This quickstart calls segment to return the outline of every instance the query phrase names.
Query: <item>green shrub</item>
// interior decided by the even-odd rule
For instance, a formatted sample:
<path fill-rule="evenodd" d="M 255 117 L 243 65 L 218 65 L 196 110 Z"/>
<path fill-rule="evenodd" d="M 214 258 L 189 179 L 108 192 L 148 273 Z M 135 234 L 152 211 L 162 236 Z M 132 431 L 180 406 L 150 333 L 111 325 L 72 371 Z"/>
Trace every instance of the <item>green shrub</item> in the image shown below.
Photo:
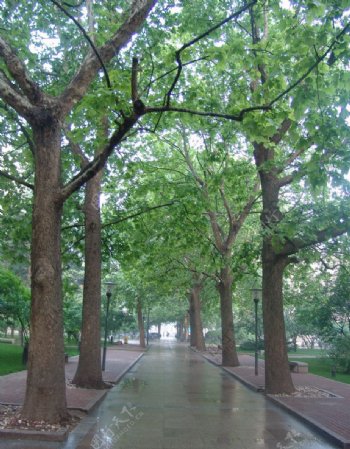
<path fill-rule="evenodd" d="M 333 341 L 332 339 L 331 345 L 329 351 L 329 356 L 332 360 L 337 369 L 337 371 L 342 372 L 346 374 L 350 374 L 350 335 L 343 335 L 337 336 Z"/>
<path fill-rule="evenodd" d="M 207 343 L 220 344 L 221 344 L 221 330 L 210 330 L 212 331 L 208 331 L 205 336 L 205 340 Z"/>
<path fill-rule="evenodd" d="M 246 340 L 240 344 L 240 350 L 247 351 L 255 351 L 255 340 Z M 264 341 L 260 340 L 258 342 L 258 350 L 264 350 Z"/>

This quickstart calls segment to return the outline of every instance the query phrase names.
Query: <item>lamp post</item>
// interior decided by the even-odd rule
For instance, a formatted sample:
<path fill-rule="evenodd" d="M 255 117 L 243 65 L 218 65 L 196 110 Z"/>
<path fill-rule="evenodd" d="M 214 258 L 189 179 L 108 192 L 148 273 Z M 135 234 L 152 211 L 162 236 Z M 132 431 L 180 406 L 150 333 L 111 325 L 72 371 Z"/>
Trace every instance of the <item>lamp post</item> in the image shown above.
<path fill-rule="evenodd" d="M 110 303 L 111 298 L 112 294 L 111 290 L 115 283 L 111 282 L 105 282 L 107 283 L 103 283 L 107 286 L 106 296 L 107 298 L 106 305 L 105 324 L 104 343 L 103 347 L 102 366 L 102 371 L 105 371 L 106 356 L 107 348 L 108 327 L 108 319 Z"/>
<path fill-rule="evenodd" d="M 262 290 L 259 288 L 252 288 L 251 290 L 253 299 L 255 306 L 255 375 L 258 375 L 258 305 Z"/>

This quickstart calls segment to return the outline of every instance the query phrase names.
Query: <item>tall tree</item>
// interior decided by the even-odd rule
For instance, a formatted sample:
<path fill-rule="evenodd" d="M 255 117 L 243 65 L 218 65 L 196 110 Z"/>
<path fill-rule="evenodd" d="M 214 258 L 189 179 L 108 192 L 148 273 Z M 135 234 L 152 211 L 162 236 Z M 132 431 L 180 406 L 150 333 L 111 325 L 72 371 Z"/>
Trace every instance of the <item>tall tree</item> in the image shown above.
<path fill-rule="evenodd" d="M 204 285 L 204 278 L 197 275 L 199 274 L 195 274 L 192 276 L 193 280 L 192 286 L 189 293 L 189 304 L 190 326 L 191 331 L 190 340 L 191 346 L 195 347 L 198 351 L 205 351 L 205 342 L 203 332 L 203 327 L 201 313 L 201 299 L 200 294 L 202 289 Z"/>
<path fill-rule="evenodd" d="M 44 420 L 50 422 L 65 421 L 68 417 L 65 390 L 61 281 L 60 241 L 60 226 L 63 202 L 103 166 L 110 152 L 137 120 L 137 113 L 114 132 L 103 152 L 69 182 L 62 186 L 60 157 L 61 151 L 61 129 L 64 121 L 74 107 L 84 96 L 103 63 L 107 63 L 129 42 L 133 35 L 146 18 L 155 1 L 148 0 L 144 2 L 134 1 L 126 18 L 118 27 L 116 32 L 100 47 L 97 52 L 90 50 L 78 69 L 63 90 L 56 95 L 46 93 L 44 85 L 40 86 L 30 75 L 30 68 L 23 62 L 26 56 L 22 53 L 22 58 L 4 38 L 0 36 L 0 56 L 4 69 L 0 76 L 0 98 L 29 123 L 32 131 L 35 166 L 35 181 L 33 206 L 31 270 L 32 276 L 31 338 L 30 343 L 26 397 L 22 412 L 22 416 L 30 420 Z M 52 2 L 61 8 L 60 3 Z"/>
<path fill-rule="evenodd" d="M 338 213 L 338 222 L 317 225 L 317 220 L 303 222 L 310 230 L 311 235 L 295 236 L 283 232 L 283 220 L 287 229 L 289 218 L 281 208 L 281 191 L 312 171 L 312 160 L 305 166 L 305 154 L 313 154 L 316 149 L 323 154 L 322 168 L 326 169 L 328 157 L 324 139 L 326 135 L 330 135 L 328 127 L 333 126 L 340 128 L 344 127 L 344 123 L 336 120 L 335 104 L 327 109 L 321 95 L 321 88 L 330 85 L 333 74 L 322 68 L 330 65 L 331 50 L 348 30 L 349 24 L 340 24 L 331 33 L 326 19 L 325 26 L 312 31 L 314 40 L 322 35 L 325 42 L 328 31 L 331 35 L 330 43 L 322 44 L 316 51 L 313 65 L 309 61 L 310 69 L 300 76 L 298 82 L 302 82 L 311 72 L 312 67 L 320 67 L 313 75 L 308 78 L 307 94 L 303 99 L 297 90 L 289 99 L 289 105 L 285 104 L 285 111 L 280 114 L 276 112 L 268 128 L 266 121 L 256 122 L 255 137 L 251 140 L 254 148 L 254 156 L 261 182 L 263 205 L 261 220 L 263 231 L 262 265 L 263 273 L 263 305 L 266 366 L 265 371 L 266 391 L 270 393 L 292 393 L 294 388 L 289 369 L 285 337 L 285 329 L 283 313 L 283 274 L 287 265 L 295 261 L 295 255 L 300 249 L 336 236 L 346 232 L 347 228 L 342 221 L 342 212 Z M 269 27 L 268 10 L 254 6 L 251 10 L 251 29 L 252 43 L 255 47 L 256 69 L 257 78 L 252 80 L 250 87 L 253 95 L 270 95 L 273 89 L 272 76 L 273 64 L 258 53 L 270 43 L 277 30 L 274 26 Z M 339 150 L 343 144 L 343 132 L 332 139 Z M 328 19 L 340 12 L 330 8 Z M 286 13 L 291 27 L 296 18 Z M 288 155 L 284 155 L 282 141 L 290 151 Z M 282 71 L 278 79 L 288 78 L 288 74 Z M 299 163 L 299 169 L 291 170 L 291 165 Z M 316 95 L 318 100 L 314 101 L 311 95 Z M 326 96 L 337 93 L 328 91 Z M 316 133 L 310 126 L 316 127 Z M 278 155 L 279 147 L 282 151 Z"/>

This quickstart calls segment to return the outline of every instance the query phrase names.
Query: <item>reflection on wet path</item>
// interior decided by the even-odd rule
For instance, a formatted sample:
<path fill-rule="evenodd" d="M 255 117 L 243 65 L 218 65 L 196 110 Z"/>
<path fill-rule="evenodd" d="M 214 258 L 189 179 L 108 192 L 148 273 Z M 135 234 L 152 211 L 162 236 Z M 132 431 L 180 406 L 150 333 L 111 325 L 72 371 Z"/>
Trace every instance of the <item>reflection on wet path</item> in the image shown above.
<path fill-rule="evenodd" d="M 79 449 L 252 449 L 258 448 L 281 449 L 329 449 L 334 447 L 296 420 L 285 413 L 268 401 L 261 395 L 251 391 L 227 374 L 207 362 L 184 346 L 166 342 L 153 346 L 140 361 L 108 395 L 106 399 L 95 413 L 99 423 L 79 447 Z"/>

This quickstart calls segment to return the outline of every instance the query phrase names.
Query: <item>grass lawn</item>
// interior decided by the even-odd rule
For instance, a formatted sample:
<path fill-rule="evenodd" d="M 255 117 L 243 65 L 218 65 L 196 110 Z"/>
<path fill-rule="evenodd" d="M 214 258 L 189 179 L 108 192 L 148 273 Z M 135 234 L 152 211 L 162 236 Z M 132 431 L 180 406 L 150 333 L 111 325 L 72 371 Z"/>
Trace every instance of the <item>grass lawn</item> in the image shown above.
<path fill-rule="evenodd" d="M 22 362 L 22 347 L 18 345 L 8 344 L 4 343 L 0 343 L 0 375 L 8 374 L 26 369 Z"/>
<path fill-rule="evenodd" d="M 296 352 L 293 350 L 288 351 L 289 358 L 290 357 L 299 355 L 310 356 L 316 356 L 321 357 L 325 355 L 325 352 L 321 349 L 313 349 L 301 348 L 297 348 L 297 350 Z"/>
<path fill-rule="evenodd" d="M 341 382 L 345 383 L 350 384 L 350 374 L 336 373 L 336 377 L 332 377 L 331 370 L 333 365 L 332 361 L 324 356 L 326 354 L 320 349 L 300 349 L 298 348 L 296 352 L 292 351 L 288 352 L 288 356 L 289 360 L 296 360 L 308 363 L 309 369 L 309 373 L 332 379 Z M 238 352 L 254 356 L 254 352 L 239 350 L 238 348 Z M 264 357 L 261 353 L 258 358 L 264 359 Z M 299 357 L 302 355 L 304 357 Z"/>
<path fill-rule="evenodd" d="M 23 349 L 21 346 L 12 344 L 0 343 L 0 376 L 24 370 L 27 368 L 22 363 L 22 353 Z M 65 352 L 71 356 L 79 354 L 78 347 L 73 345 L 65 347 Z"/>
<path fill-rule="evenodd" d="M 77 345 L 70 344 L 65 346 L 65 353 L 69 355 L 70 356 L 74 356 L 79 354 L 79 350 Z"/>
<path fill-rule="evenodd" d="M 308 363 L 309 367 L 309 373 L 332 379 L 341 382 L 345 383 L 350 384 L 350 374 L 336 373 L 336 377 L 332 377 L 331 373 L 331 369 L 333 364 L 332 361 L 326 358 L 298 358 L 297 353 L 296 355 L 289 353 L 289 360 L 297 360 Z"/>

